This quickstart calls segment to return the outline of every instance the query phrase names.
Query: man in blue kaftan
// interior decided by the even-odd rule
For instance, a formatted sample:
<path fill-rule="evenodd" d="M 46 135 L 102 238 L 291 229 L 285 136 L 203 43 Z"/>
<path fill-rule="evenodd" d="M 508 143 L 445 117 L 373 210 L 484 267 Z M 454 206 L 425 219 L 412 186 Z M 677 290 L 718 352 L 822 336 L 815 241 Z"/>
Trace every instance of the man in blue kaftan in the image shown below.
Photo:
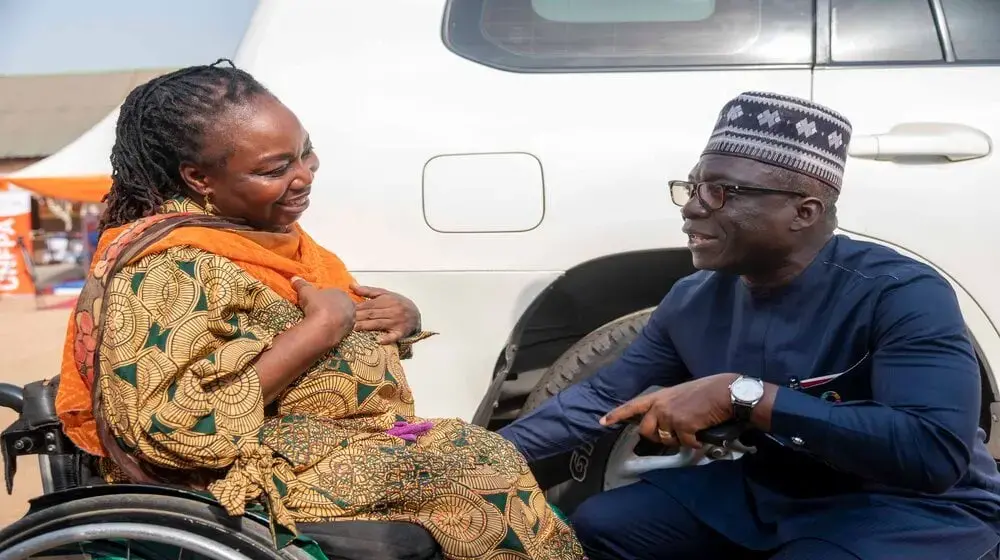
<path fill-rule="evenodd" d="M 809 101 L 751 91 L 732 100 L 722 110 L 706 150 L 686 181 L 671 181 L 671 196 L 680 205 L 697 273 L 678 281 L 664 298 L 640 336 L 618 361 L 551 399 L 534 412 L 500 431 L 533 462 L 579 447 L 635 418 L 645 437 L 668 444 L 696 444 L 696 431 L 735 418 L 751 427 L 742 440 L 757 447 L 757 453 L 702 466 L 649 472 L 641 482 L 594 496 L 577 508 L 572 521 L 592 560 L 646 558 L 969 559 L 996 558 L 1000 536 L 1000 477 L 980 426 L 981 384 L 979 367 L 952 287 L 932 268 L 884 247 L 836 235 L 836 207 L 852 128 L 844 116 Z M 638 397 L 649 386 L 667 387 Z"/>

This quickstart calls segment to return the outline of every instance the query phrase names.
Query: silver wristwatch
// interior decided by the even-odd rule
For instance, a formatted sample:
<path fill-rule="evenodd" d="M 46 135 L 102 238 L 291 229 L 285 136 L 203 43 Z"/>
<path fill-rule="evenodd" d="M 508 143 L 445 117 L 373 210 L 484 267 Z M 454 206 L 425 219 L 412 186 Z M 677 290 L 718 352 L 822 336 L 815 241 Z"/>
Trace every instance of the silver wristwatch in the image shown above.
<path fill-rule="evenodd" d="M 729 385 L 731 400 L 735 419 L 742 422 L 749 421 L 754 407 L 764 396 L 764 383 L 759 379 L 741 375 Z"/>

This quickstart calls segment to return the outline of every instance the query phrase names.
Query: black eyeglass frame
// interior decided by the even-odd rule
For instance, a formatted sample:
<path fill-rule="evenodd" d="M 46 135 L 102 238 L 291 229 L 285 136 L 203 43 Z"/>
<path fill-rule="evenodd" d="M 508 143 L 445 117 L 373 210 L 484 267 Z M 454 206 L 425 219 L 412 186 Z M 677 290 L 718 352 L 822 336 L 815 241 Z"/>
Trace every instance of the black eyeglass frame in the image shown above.
<path fill-rule="evenodd" d="M 695 195 L 703 208 L 709 211 L 716 211 L 723 208 L 730 194 L 738 194 L 742 192 L 753 193 L 780 194 L 801 197 L 807 196 L 800 192 L 769 188 L 708 181 L 697 182 L 681 180 L 672 180 L 668 182 L 670 190 L 672 203 L 682 208 Z M 721 189 L 721 202 L 716 208 L 710 205 L 702 193 L 703 188 L 716 187 Z M 679 188 L 684 189 L 685 200 L 679 202 L 676 191 Z"/>

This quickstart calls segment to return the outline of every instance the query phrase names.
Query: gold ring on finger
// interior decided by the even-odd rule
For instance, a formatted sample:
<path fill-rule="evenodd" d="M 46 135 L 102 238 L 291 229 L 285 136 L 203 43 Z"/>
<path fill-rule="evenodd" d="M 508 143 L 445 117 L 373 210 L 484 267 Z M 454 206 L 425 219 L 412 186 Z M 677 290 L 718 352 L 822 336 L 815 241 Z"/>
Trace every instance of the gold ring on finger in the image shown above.
<path fill-rule="evenodd" d="M 669 440 L 674 438 L 674 434 L 668 430 L 658 429 L 657 432 L 661 440 Z"/>

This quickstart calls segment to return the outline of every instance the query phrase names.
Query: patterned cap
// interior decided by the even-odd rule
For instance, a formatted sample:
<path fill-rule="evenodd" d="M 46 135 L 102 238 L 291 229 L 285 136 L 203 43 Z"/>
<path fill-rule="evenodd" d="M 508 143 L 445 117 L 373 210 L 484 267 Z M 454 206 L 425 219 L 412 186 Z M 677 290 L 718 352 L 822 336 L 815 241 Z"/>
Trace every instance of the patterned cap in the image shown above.
<path fill-rule="evenodd" d="M 848 147 L 853 127 L 844 116 L 830 109 L 807 100 L 768 92 L 745 92 L 727 103 L 723 108 L 703 154 L 716 154 L 747 158 L 807 175 L 823 182 L 839 192 L 842 185 Z"/>

